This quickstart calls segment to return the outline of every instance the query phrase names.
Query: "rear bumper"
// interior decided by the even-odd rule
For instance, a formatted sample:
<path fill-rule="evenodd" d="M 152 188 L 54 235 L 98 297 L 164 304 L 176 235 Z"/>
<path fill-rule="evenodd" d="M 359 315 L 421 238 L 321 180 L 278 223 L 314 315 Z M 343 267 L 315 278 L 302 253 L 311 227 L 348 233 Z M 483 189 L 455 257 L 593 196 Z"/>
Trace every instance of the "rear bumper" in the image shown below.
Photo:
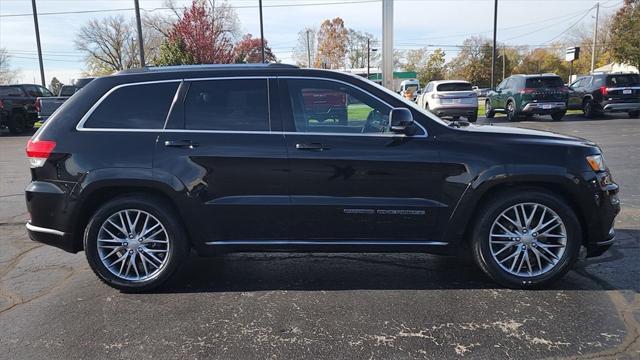
<path fill-rule="evenodd" d="M 606 112 L 623 112 L 640 110 L 640 102 L 636 102 L 632 103 L 608 103 L 603 106 L 603 110 Z"/>
<path fill-rule="evenodd" d="M 566 111 L 568 105 L 564 102 L 528 102 L 521 111 L 527 114 L 547 114 L 559 112 Z"/>
<path fill-rule="evenodd" d="M 477 115 L 478 110 L 478 106 L 472 106 L 458 105 L 450 106 L 442 105 L 437 107 L 430 109 L 431 112 L 439 116 L 472 116 Z"/>

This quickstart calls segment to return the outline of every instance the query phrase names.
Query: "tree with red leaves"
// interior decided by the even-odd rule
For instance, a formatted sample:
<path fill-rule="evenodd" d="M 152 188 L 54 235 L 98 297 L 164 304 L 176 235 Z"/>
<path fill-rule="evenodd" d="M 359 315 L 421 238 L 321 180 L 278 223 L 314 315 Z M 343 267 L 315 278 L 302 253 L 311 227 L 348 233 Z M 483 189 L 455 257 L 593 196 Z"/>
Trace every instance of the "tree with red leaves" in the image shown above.
<path fill-rule="evenodd" d="M 234 63 L 262 63 L 262 42 L 260 38 L 253 38 L 251 33 L 247 33 L 242 38 L 235 46 L 234 53 Z M 276 58 L 268 44 L 267 40 L 265 40 L 265 62 L 277 62 Z"/>
<path fill-rule="evenodd" d="M 169 35 L 168 42 L 173 43 L 181 42 L 185 52 L 189 54 L 195 64 L 232 63 L 234 59 L 233 40 L 230 33 L 225 28 L 225 22 L 220 20 L 218 16 L 215 16 L 204 0 L 193 0 L 191 7 L 185 10 L 181 17 L 174 25 Z"/>

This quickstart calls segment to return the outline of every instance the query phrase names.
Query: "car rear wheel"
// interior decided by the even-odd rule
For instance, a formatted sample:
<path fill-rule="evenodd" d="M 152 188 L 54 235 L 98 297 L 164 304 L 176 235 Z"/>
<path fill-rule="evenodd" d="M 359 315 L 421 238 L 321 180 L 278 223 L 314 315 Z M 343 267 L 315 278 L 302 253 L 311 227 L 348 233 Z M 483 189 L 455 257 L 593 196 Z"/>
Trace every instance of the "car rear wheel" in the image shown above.
<path fill-rule="evenodd" d="M 16 135 L 21 134 L 25 131 L 26 123 L 26 119 L 23 113 L 17 112 L 12 115 L 9 120 L 8 125 L 9 130 L 11 134 L 15 134 Z"/>
<path fill-rule="evenodd" d="M 518 117 L 517 111 L 516 111 L 514 102 L 512 101 L 508 101 L 506 105 L 507 119 L 508 121 L 512 122 L 517 121 Z"/>
<path fill-rule="evenodd" d="M 561 112 L 556 112 L 551 114 L 552 119 L 555 121 L 559 121 L 563 118 L 566 113 L 567 112 L 563 111 Z"/>
<path fill-rule="evenodd" d="M 597 114 L 593 101 L 589 99 L 585 99 L 583 102 L 583 106 L 582 109 L 584 116 L 588 118 L 592 118 L 596 117 Z"/>
<path fill-rule="evenodd" d="M 91 218 L 85 230 L 84 239 L 84 249 L 90 266 L 97 276 L 108 285 L 117 289 L 128 292 L 138 292 L 145 291 L 158 287 L 170 277 L 188 254 L 188 245 L 184 231 L 174 211 L 163 201 L 154 197 L 138 195 L 129 195 L 112 200 L 101 207 Z"/>
<path fill-rule="evenodd" d="M 581 243 L 581 230 L 575 213 L 563 200 L 550 193 L 534 189 L 522 190 L 506 193 L 496 197 L 483 207 L 473 232 L 473 253 L 475 261 L 486 274 L 501 285 L 512 288 L 534 288 L 548 285 L 565 274 L 577 260 Z"/>
<path fill-rule="evenodd" d="M 477 113 L 476 115 L 472 115 L 467 117 L 467 120 L 472 123 L 475 123 L 477 120 Z"/>
<path fill-rule="evenodd" d="M 629 112 L 629 116 L 630 118 L 634 118 L 635 119 L 640 118 L 640 111 L 631 111 L 633 112 Z"/>
<path fill-rule="evenodd" d="M 492 108 L 490 100 L 486 100 L 485 103 L 485 117 L 490 119 L 495 117 L 495 112 Z"/>

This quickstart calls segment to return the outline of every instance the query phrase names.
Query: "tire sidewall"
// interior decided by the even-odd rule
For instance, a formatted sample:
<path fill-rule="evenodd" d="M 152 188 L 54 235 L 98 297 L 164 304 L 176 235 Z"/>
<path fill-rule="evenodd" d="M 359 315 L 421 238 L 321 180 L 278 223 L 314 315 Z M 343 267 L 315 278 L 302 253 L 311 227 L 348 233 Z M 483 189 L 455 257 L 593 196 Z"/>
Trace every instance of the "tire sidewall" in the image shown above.
<path fill-rule="evenodd" d="M 554 196 L 544 192 L 532 191 L 520 191 L 516 194 L 512 193 L 502 197 L 502 201 L 498 200 L 493 201 L 484 208 L 483 215 L 476 224 L 473 235 L 473 246 L 476 260 L 484 271 L 497 282 L 508 287 L 517 288 L 535 288 L 547 285 L 564 275 L 573 265 L 577 259 L 581 245 L 582 233 L 579 223 L 572 209 L 563 201 Z M 506 209 L 516 204 L 525 202 L 535 202 L 546 206 L 554 211 L 563 221 L 567 234 L 567 245 L 560 261 L 554 268 L 543 274 L 533 277 L 519 277 L 508 273 L 502 269 L 492 255 L 489 246 L 489 233 L 494 220 Z"/>
<path fill-rule="evenodd" d="M 134 197 L 125 197 L 109 202 L 99 209 L 91 218 L 85 229 L 83 241 L 85 253 L 90 266 L 99 278 L 108 285 L 123 291 L 137 292 L 149 290 L 162 284 L 173 274 L 188 252 L 182 226 L 176 221 L 177 217 L 161 202 Z M 149 213 L 158 219 L 164 226 L 170 241 L 171 250 L 168 261 L 158 275 L 145 281 L 130 281 L 119 278 L 110 272 L 100 260 L 97 245 L 97 239 L 100 228 L 106 219 L 115 213 L 127 209 L 142 210 Z"/>

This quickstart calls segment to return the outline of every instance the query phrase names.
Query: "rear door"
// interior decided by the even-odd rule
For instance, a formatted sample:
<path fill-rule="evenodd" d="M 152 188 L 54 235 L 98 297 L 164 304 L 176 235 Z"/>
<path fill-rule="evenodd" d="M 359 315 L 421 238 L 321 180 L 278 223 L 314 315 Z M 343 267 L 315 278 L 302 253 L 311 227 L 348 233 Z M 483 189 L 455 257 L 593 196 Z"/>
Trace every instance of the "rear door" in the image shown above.
<path fill-rule="evenodd" d="M 582 109 L 582 103 L 585 93 L 585 89 L 587 89 L 591 81 L 591 77 L 586 77 L 579 79 L 569 86 L 569 92 L 568 105 L 569 109 Z"/>
<path fill-rule="evenodd" d="M 186 215 L 191 223 L 190 230 L 196 232 L 200 241 L 214 244 L 219 241 L 240 240 L 280 239 L 286 238 L 286 218 L 288 195 L 286 190 L 287 160 L 283 134 L 271 132 L 280 129 L 280 119 L 276 111 L 270 111 L 269 92 L 275 90 L 275 80 L 271 81 L 265 77 L 220 78 L 186 81 L 181 89 L 180 98 L 176 100 L 167 127 L 158 140 L 154 165 L 156 176 L 168 179 L 178 179 L 186 188 Z"/>
<path fill-rule="evenodd" d="M 439 160 L 437 148 L 422 128 L 412 137 L 390 133 L 388 119 L 391 106 L 359 88 L 340 81 L 328 79 L 280 78 L 284 112 L 286 145 L 290 162 L 289 186 L 292 208 L 290 220 L 291 237 L 302 240 L 404 240 L 428 240 L 434 237 L 433 230 L 445 208 L 441 202 L 442 175 L 438 166 Z M 346 121 L 322 121 L 314 108 L 310 107 L 305 98 L 328 93 L 346 99 Z"/>
<path fill-rule="evenodd" d="M 495 94 L 492 98 L 492 105 L 493 109 L 504 109 L 505 107 L 507 94 L 506 93 L 508 88 L 508 84 L 511 78 L 507 78 L 502 81 L 496 88 Z"/>

